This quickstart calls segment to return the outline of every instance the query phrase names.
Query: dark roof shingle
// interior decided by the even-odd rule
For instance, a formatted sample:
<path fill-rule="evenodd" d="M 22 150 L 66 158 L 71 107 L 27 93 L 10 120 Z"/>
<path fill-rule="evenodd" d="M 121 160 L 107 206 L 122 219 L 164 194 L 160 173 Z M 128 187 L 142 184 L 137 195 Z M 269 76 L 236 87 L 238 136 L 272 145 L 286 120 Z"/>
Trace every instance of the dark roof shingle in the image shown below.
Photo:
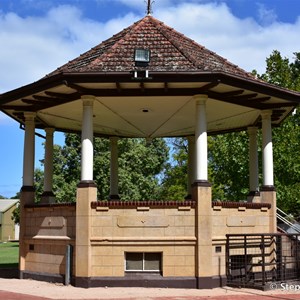
<path fill-rule="evenodd" d="M 200 45 L 194 41 L 173 29 L 151 16 L 147 16 L 110 38 L 49 74 L 48 76 L 54 75 L 62 72 L 66 73 L 70 72 L 74 73 L 95 72 L 116 72 L 131 71 L 135 68 L 133 56 L 135 48 L 146 48 L 151 50 L 151 61 L 147 68 L 149 71 L 162 72 L 223 72 L 248 78 L 253 78 L 251 74 L 239 68 L 222 57 Z"/>

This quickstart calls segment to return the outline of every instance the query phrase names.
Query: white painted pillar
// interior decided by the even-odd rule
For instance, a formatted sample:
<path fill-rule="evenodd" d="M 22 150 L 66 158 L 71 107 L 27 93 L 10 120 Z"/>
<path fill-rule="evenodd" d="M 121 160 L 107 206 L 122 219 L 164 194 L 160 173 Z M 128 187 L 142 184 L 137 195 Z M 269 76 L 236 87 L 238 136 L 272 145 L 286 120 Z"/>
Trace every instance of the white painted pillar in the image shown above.
<path fill-rule="evenodd" d="M 81 141 L 82 145 L 81 162 L 81 181 L 93 181 L 93 124 L 93 105 L 94 97 L 92 96 L 86 95 L 82 97 L 83 103 L 82 127 L 82 132 Z"/>
<path fill-rule="evenodd" d="M 53 128 L 46 128 L 45 130 L 46 134 L 45 153 L 44 172 L 44 192 L 52 192 L 53 184 L 53 136 L 55 129 Z"/>
<path fill-rule="evenodd" d="M 110 199 L 119 199 L 118 192 L 118 138 L 116 137 L 111 137 L 110 140 L 110 149 L 111 153 L 110 166 Z"/>
<path fill-rule="evenodd" d="M 195 181 L 206 181 L 208 180 L 207 147 L 207 132 L 206 109 L 206 103 L 208 96 L 206 95 L 195 95 L 194 98 L 196 102 L 196 115 L 195 132 L 196 164 L 196 168 L 195 172 L 196 176 Z"/>
<path fill-rule="evenodd" d="M 23 168 L 23 187 L 33 187 L 34 185 L 34 170 L 35 148 L 35 120 L 36 113 L 32 112 L 26 112 L 24 113 L 25 121 L 25 132 L 24 145 Z"/>
<path fill-rule="evenodd" d="M 263 163 L 263 186 L 270 186 L 270 187 L 274 185 L 273 168 L 273 154 L 272 139 L 272 135 L 271 118 L 272 112 L 271 110 L 261 111 L 262 123 L 262 131 Z"/>
<path fill-rule="evenodd" d="M 187 185 L 188 197 L 190 198 L 192 194 L 192 184 L 194 183 L 195 179 L 195 166 L 194 168 L 195 160 L 195 138 L 194 136 L 190 136 L 186 139 L 188 139 L 188 180 Z"/>
<path fill-rule="evenodd" d="M 249 143 L 249 183 L 250 193 L 257 192 L 258 192 L 259 188 L 259 178 L 258 161 L 257 140 L 257 127 L 248 127 Z"/>

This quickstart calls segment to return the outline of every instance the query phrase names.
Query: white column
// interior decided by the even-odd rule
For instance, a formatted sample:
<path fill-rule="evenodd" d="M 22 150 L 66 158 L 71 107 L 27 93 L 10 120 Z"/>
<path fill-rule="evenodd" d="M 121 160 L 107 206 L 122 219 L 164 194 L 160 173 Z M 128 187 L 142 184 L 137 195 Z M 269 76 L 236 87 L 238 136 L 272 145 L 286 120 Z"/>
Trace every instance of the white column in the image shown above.
<path fill-rule="evenodd" d="M 119 199 L 118 192 L 118 143 L 118 138 L 116 137 L 111 137 L 110 140 L 111 160 L 110 158 L 110 198 L 113 199 Z"/>
<path fill-rule="evenodd" d="M 36 113 L 30 112 L 26 112 L 24 113 L 25 121 L 25 132 L 24 145 L 23 168 L 23 186 L 33 187 L 34 185 L 34 170 L 35 148 L 35 123 L 34 118 L 35 120 Z"/>
<path fill-rule="evenodd" d="M 259 178 L 258 161 L 257 140 L 257 127 L 248 127 L 249 143 L 249 184 L 250 192 L 257 192 L 259 188 Z"/>
<path fill-rule="evenodd" d="M 93 106 L 94 96 L 82 96 L 83 104 L 82 127 L 82 132 L 81 141 L 82 145 L 81 162 L 81 181 L 93 181 Z"/>
<path fill-rule="evenodd" d="M 192 192 L 192 184 L 194 183 L 195 179 L 195 166 L 194 168 L 195 160 L 195 138 L 194 136 L 190 136 L 186 139 L 188 139 L 188 180 L 187 185 L 188 197 L 191 196 Z"/>
<path fill-rule="evenodd" d="M 195 181 L 208 181 L 208 175 L 207 152 L 207 132 L 206 109 L 206 103 L 208 96 L 206 95 L 195 95 L 194 98 L 196 101 L 196 113 L 195 136 L 196 158 L 196 171 L 195 169 L 196 176 Z"/>
<path fill-rule="evenodd" d="M 266 186 L 273 186 L 274 184 L 273 173 L 273 155 L 272 138 L 271 117 L 272 113 L 271 109 L 266 111 L 262 111 L 261 113 L 262 121 L 262 131 L 263 163 L 263 185 Z"/>
<path fill-rule="evenodd" d="M 45 130 L 46 134 L 45 153 L 44 172 L 44 192 L 52 192 L 53 184 L 53 136 L 55 129 L 53 128 L 46 128 Z"/>

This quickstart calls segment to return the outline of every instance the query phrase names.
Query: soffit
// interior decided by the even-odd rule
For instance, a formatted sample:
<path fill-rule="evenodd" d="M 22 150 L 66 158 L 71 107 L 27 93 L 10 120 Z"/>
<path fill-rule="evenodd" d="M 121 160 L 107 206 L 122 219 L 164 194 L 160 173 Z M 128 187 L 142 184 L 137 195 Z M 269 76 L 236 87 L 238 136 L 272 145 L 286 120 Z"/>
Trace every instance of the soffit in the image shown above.
<path fill-rule="evenodd" d="M 40 89 L 36 88 L 21 91 L 13 97 L 9 97 L 11 101 L 4 100 L 0 109 L 24 125 L 24 111 L 33 111 L 37 113 L 36 124 L 37 128 L 53 127 L 60 131 L 67 132 L 81 132 L 82 102 L 81 97 L 86 94 L 95 96 L 93 122 L 95 135 L 103 136 L 145 137 L 184 136 L 193 135 L 195 130 L 195 102 L 192 95 L 199 94 L 208 94 L 207 109 L 207 119 L 208 133 L 212 134 L 222 132 L 234 131 L 244 129 L 250 126 L 260 126 L 260 110 L 272 109 L 272 123 L 275 127 L 292 111 L 299 101 L 299 96 L 287 92 L 286 98 L 281 97 L 286 91 L 269 92 L 262 87 L 253 86 L 249 85 L 245 87 L 243 82 L 221 79 L 204 78 L 202 81 L 178 79 L 171 81 L 146 79 L 136 80 L 130 75 L 129 79 L 113 82 L 97 80 L 80 82 L 78 78 L 74 80 L 60 80 L 48 86 L 41 85 Z"/>

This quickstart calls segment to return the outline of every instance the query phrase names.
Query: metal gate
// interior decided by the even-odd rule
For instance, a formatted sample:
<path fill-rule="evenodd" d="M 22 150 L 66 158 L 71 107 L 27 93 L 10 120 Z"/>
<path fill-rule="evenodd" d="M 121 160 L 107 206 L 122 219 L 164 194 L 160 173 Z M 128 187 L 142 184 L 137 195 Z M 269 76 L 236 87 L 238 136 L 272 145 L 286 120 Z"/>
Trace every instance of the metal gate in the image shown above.
<path fill-rule="evenodd" d="M 300 234 L 228 234 L 226 245 L 226 266 L 227 284 L 230 286 L 247 287 L 264 289 L 268 289 L 271 283 L 291 281 L 295 281 L 299 280 L 300 270 Z"/>

